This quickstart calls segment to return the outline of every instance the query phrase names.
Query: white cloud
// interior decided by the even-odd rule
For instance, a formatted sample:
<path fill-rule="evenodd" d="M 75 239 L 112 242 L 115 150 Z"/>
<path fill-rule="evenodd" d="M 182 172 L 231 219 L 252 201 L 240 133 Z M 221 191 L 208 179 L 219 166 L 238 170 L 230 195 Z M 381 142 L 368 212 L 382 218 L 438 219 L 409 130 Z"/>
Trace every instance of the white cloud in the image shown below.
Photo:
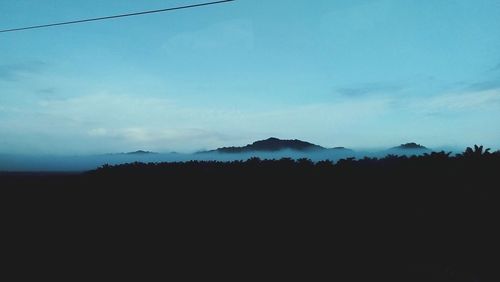
<path fill-rule="evenodd" d="M 42 152 L 99 153 L 131 151 L 140 149 L 163 152 L 168 151 L 190 152 L 202 149 L 210 149 L 222 146 L 241 145 L 272 136 L 283 138 L 298 138 L 326 146 L 343 146 L 356 147 L 398 144 L 400 138 L 404 137 L 430 145 L 439 137 L 442 143 L 472 142 L 472 140 L 462 140 L 460 129 L 471 128 L 481 136 L 486 136 L 497 125 L 485 122 L 485 118 L 491 121 L 492 114 L 479 115 L 487 109 L 500 109 L 500 91 L 484 91 L 480 92 L 439 95 L 431 99 L 401 97 L 399 101 L 392 98 L 368 97 L 364 99 L 343 99 L 336 102 L 292 105 L 269 105 L 247 108 L 243 105 L 233 106 L 182 105 L 166 98 L 119 94 L 105 92 L 65 99 L 53 99 L 40 101 L 37 108 L 15 109 L 3 104 L 0 112 L 9 113 L 0 120 L 0 132 L 7 137 L 4 141 L 23 150 L 35 147 Z M 443 123 L 438 113 L 456 113 L 470 112 L 474 115 L 463 115 Z"/>
<path fill-rule="evenodd" d="M 191 151 L 216 147 L 243 144 L 271 136 L 287 138 L 301 138 L 327 145 L 335 138 L 334 146 L 343 140 L 333 136 L 352 129 L 367 127 L 373 120 L 387 112 L 390 101 L 385 99 L 354 100 L 335 103 L 276 106 L 255 109 L 218 107 L 179 105 L 168 99 L 133 95 L 102 93 L 65 99 L 42 100 L 34 111 L 15 113 L 5 123 L 9 128 L 3 127 L 0 121 L 0 129 L 11 135 L 21 134 L 38 138 L 26 138 L 21 142 L 34 142 L 40 146 L 55 149 L 54 142 L 66 140 L 64 146 L 76 151 L 96 151 L 102 150 L 125 151 L 140 149 L 160 151 Z M 311 135 L 317 137 L 311 140 Z"/>
<path fill-rule="evenodd" d="M 412 107 L 418 112 L 429 114 L 445 114 L 452 113 L 478 111 L 492 109 L 499 109 L 500 103 L 500 89 L 496 89 L 492 90 L 460 93 L 445 94 L 433 97 L 429 99 L 413 103 Z"/>
<path fill-rule="evenodd" d="M 102 136 L 106 136 L 108 132 L 105 128 L 93 128 L 88 131 L 88 135 L 91 136 L 98 137 Z"/>
<path fill-rule="evenodd" d="M 79 123 L 113 125 L 136 123 L 143 123 L 147 120 L 160 116 L 169 111 L 173 103 L 167 99 L 146 97 L 139 97 L 130 95 L 112 94 L 103 92 L 97 94 L 80 96 L 74 98 L 54 100 L 54 99 L 41 101 L 39 104 L 39 112 L 47 115 L 69 119 Z"/>
<path fill-rule="evenodd" d="M 212 25 L 199 30 L 192 31 L 181 33 L 172 37 L 164 43 L 163 48 L 167 51 L 175 52 L 179 50 L 191 50 L 204 51 L 225 48 L 229 47 L 234 48 L 252 49 L 254 46 L 254 35 L 252 22 L 248 20 L 231 20 Z"/>

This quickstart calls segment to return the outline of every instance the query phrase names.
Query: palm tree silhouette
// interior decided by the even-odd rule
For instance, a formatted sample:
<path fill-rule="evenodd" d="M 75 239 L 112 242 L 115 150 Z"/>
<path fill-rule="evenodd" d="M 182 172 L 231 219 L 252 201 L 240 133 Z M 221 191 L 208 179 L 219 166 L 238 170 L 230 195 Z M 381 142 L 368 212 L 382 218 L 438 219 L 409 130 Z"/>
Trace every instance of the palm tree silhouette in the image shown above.
<path fill-rule="evenodd" d="M 479 145 L 474 145 L 474 149 L 470 148 L 472 147 L 467 147 L 465 151 L 462 155 L 463 157 L 470 158 L 478 158 L 484 156 L 490 155 L 490 150 L 492 149 L 488 148 L 483 150 L 483 146 L 482 145 L 478 146 Z"/>

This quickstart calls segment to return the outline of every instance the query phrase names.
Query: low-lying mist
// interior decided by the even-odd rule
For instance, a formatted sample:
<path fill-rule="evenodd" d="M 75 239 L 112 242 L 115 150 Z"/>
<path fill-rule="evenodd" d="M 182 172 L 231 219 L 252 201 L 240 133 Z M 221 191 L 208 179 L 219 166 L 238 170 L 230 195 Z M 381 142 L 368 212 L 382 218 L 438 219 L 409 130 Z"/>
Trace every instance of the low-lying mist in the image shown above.
<path fill-rule="evenodd" d="M 255 157 L 262 159 L 273 159 L 290 158 L 297 159 L 306 158 L 315 162 L 323 160 L 329 160 L 335 162 L 340 159 L 351 158 L 360 159 L 366 157 L 375 157 L 380 158 L 390 154 L 397 155 L 420 155 L 431 152 L 430 150 L 408 149 L 396 149 L 392 149 L 379 151 L 367 151 L 342 149 L 340 150 L 332 149 L 313 151 L 304 151 L 284 150 L 273 152 L 267 152 L 263 151 L 259 152 L 231 153 L 209 152 L 189 154 L 171 153 L 118 154 L 89 155 L 77 156 L 60 156 L 38 155 L 10 155 L 6 154 L 0 155 L 0 171 L 29 171 L 48 172 L 52 171 L 63 172 L 77 172 L 91 170 L 106 164 L 112 165 L 136 162 L 150 163 L 163 162 L 209 161 L 227 161 L 246 160 Z"/>

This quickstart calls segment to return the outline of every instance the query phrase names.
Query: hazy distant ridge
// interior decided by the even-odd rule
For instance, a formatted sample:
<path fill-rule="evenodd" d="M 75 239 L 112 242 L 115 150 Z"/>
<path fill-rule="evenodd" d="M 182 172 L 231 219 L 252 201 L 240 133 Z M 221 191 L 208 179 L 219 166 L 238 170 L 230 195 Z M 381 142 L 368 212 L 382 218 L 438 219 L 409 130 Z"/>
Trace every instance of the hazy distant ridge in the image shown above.
<path fill-rule="evenodd" d="M 426 147 L 422 145 L 412 142 L 410 143 L 402 144 L 398 146 L 391 148 L 394 149 L 407 149 L 412 150 L 416 149 L 425 150 L 431 150 Z"/>
<path fill-rule="evenodd" d="M 234 153 L 257 152 L 274 152 L 284 150 L 291 150 L 304 152 L 307 151 L 314 151 L 325 150 L 326 148 L 318 145 L 303 141 L 295 139 L 291 140 L 284 140 L 272 137 L 267 139 L 254 142 L 245 146 L 241 147 L 224 147 L 209 151 L 204 152 Z"/>

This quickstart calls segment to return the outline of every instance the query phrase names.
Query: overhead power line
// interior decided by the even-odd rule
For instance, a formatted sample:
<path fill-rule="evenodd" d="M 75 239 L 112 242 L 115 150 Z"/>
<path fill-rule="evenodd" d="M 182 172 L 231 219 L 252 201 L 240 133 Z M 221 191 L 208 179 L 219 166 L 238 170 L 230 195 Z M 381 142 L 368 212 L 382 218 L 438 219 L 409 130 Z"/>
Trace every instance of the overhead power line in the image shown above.
<path fill-rule="evenodd" d="M 158 13 L 171 11 L 192 8 L 200 7 L 205 6 L 225 3 L 234 1 L 236 0 L 222 0 L 220 1 L 208 2 L 196 4 L 161 9 L 124 14 L 102 17 L 86 19 L 77 20 L 65 22 L 55 23 L 40 25 L 24 27 L 1 30 L 0 29 L 0 33 L 13 32 L 34 29 L 51 27 L 65 25 L 75 24 L 96 21 L 108 20 L 125 17 L 136 16 L 148 14 Z"/>

